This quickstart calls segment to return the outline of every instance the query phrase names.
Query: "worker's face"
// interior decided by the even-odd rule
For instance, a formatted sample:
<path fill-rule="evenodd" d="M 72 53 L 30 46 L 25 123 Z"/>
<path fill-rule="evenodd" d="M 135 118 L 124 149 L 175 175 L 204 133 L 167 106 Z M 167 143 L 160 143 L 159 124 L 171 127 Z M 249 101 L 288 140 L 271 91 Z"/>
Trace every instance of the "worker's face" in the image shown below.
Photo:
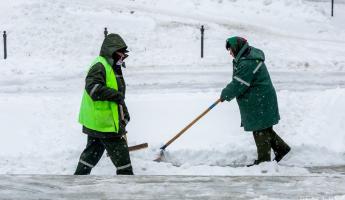
<path fill-rule="evenodd" d="M 227 45 L 227 50 L 232 57 L 235 57 L 230 47 L 230 46 Z"/>
<path fill-rule="evenodd" d="M 115 60 L 116 58 L 115 62 L 116 60 L 116 66 L 121 66 L 123 63 L 124 57 L 125 59 L 125 54 L 121 52 L 115 52 L 115 58 L 116 56 Z"/>
<path fill-rule="evenodd" d="M 116 61 L 116 65 L 121 66 L 123 64 L 124 60 L 125 59 L 129 56 L 123 52 L 118 51 L 120 52 L 115 52 L 113 55 L 114 60 Z"/>
<path fill-rule="evenodd" d="M 125 54 L 121 52 L 114 52 L 116 53 L 118 58 L 119 58 L 119 60 L 123 61 L 125 57 Z"/>
<path fill-rule="evenodd" d="M 231 49 L 228 50 L 230 55 L 233 57 L 234 57 L 234 55 Z"/>

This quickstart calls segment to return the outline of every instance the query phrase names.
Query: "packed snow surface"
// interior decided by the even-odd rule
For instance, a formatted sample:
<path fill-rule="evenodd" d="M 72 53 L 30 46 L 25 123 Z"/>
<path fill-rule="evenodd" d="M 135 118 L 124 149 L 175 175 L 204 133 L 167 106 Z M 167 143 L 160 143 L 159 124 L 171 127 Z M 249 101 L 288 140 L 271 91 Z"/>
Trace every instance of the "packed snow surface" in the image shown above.
<path fill-rule="evenodd" d="M 73 174 L 80 154 L 86 143 L 86 135 L 82 134 L 77 119 L 86 72 L 91 61 L 98 55 L 103 36 L 103 28 L 107 26 L 109 31 L 121 34 L 129 46 L 130 56 L 126 62 L 125 76 L 128 87 L 126 100 L 131 114 L 131 121 L 128 127 L 128 137 L 130 145 L 146 142 L 150 145 L 148 149 L 131 153 L 135 173 L 141 175 L 309 175 L 308 167 L 345 165 L 345 13 L 340 13 L 345 7 L 341 0 L 336 4 L 335 17 L 331 19 L 329 2 L 290 0 L 226 0 L 195 0 L 191 1 L 173 0 L 142 0 L 62 1 L 44 0 L 18 1 L 2 0 L 0 4 L 0 28 L 8 32 L 8 60 L 0 60 L 0 124 L 2 136 L 0 142 L 0 174 Z M 159 148 L 218 98 L 221 90 L 231 79 L 231 59 L 225 49 L 225 38 L 238 34 L 248 39 L 249 43 L 265 51 L 267 65 L 277 90 L 281 119 L 275 130 L 292 147 L 292 151 L 279 165 L 274 162 L 248 168 L 242 166 L 252 162 L 256 157 L 256 150 L 252 134 L 241 129 L 239 111 L 235 101 L 219 105 L 167 149 L 167 162 L 159 163 L 153 162 L 159 152 Z M 115 174 L 114 166 L 105 155 L 92 174 Z M 205 25 L 205 59 L 200 59 L 200 25 Z"/>
<path fill-rule="evenodd" d="M 8 200 L 12 200 L 61 199 L 114 199 L 118 200 L 141 199 L 158 200 L 162 199 L 171 200 L 181 199 L 196 200 L 225 200 L 229 199 L 244 200 L 252 199 L 259 200 L 294 200 L 299 199 L 316 200 L 320 199 L 341 200 L 345 200 L 345 193 L 343 186 L 345 183 L 345 177 L 310 176 L 298 177 L 293 176 L 274 177 L 268 176 L 264 177 L 242 176 L 137 176 L 120 176 L 116 177 L 110 176 L 68 176 L 64 175 L 60 176 L 56 175 L 0 175 L 0 184 L 5 186 L 0 192 L 1 198 Z M 327 184 L 328 188 L 323 186 Z"/>

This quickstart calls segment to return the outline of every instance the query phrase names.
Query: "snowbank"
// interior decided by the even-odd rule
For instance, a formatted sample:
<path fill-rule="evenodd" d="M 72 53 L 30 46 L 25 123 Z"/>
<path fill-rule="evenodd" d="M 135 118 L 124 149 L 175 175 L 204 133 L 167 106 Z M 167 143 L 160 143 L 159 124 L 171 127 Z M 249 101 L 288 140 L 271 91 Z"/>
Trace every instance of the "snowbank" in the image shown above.
<path fill-rule="evenodd" d="M 271 163 L 251 168 L 243 168 L 243 165 L 250 163 L 256 158 L 256 149 L 251 133 L 245 132 L 239 127 L 239 112 L 235 102 L 221 104 L 215 108 L 204 118 L 168 148 L 168 163 L 156 163 L 152 161 L 157 155 L 159 147 L 169 139 L 212 103 L 217 95 L 213 93 L 179 94 L 168 94 L 128 95 L 128 105 L 131 113 L 132 121 L 128 127 L 130 144 L 147 142 L 151 145 L 148 150 L 132 153 L 133 163 L 137 174 L 227 175 L 263 174 L 280 175 L 298 175 L 308 173 L 302 167 L 309 166 L 332 165 L 343 165 L 345 161 L 345 149 L 343 145 L 345 141 L 343 120 L 345 111 L 344 103 L 345 95 L 344 89 L 332 89 L 334 90 L 303 92 L 282 91 L 278 93 L 282 119 L 276 130 L 291 146 L 292 150 L 288 157 L 282 161 L 282 166 Z M 0 121 L 4 122 L 1 127 L 4 137 L 0 142 L 0 173 L 37 173 L 72 174 L 80 153 L 86 143 L 86 138 L 76 121 L 79 107 L 80 95 L 75 93 L 59 94 L 44 93 L 42 94 L 8 94 L 0 96 Z M 103 158 L 94 173 L 99 174 L 109 174 L 114 173 L 114 169 L 109 159 Z"/>

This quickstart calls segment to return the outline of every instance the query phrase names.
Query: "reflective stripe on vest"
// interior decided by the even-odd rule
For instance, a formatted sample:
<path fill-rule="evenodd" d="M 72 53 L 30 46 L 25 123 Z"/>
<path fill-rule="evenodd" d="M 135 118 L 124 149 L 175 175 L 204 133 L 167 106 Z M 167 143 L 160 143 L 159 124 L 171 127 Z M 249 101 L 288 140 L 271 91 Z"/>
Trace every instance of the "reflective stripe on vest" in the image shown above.
<path fill-rule="evenodd" d="M 119 119 L 118 106 L 115 102 L 105 101 L 93 101 L 89 94 L 84 90 L 79 116 L 79 123 L 88 128 L 94 130 L 101 132 L 110 132 L 119 133 Z M 96 64 L 96 63 L 100 63 L 104 66 L 106 74 L 106 86 L 113 89 L 117 91 L 118 90 L 118 86 L 115 74 L 111 66 L 104 57 L 99 56 L 95 59 L 90 68 Z"/>

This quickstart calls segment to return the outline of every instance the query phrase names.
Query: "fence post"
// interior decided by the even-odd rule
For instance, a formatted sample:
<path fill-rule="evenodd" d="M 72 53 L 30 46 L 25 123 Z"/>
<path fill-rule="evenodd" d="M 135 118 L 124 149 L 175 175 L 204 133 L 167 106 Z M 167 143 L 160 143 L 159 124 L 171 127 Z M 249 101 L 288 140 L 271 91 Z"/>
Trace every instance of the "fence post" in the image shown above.
<path fill-rule="evenodd" d="M 334 0 L 332 0 L 331 3 L 332 4 L 331 7 L 331 15 L 333 18 L 334 14 Z"/>
<path fill-rule="evenodd" d="M 204 32 L 205 28 L 204 30 L 204 25 L 202 25 L 200 30 L 201 32 L 201 58 L 205 57 L 204 56 Z"/>
<path fill-rule="evenodd" d="M 3 33 L 4 50 L 4 59 L 7 59 L 7 35 L 5 30 Z"/>
<path fill-rule="evenodd" d="M 106 37 L 108 35 L 108 31 L 106 26 L 104 29 L 104 36 Z"/>

